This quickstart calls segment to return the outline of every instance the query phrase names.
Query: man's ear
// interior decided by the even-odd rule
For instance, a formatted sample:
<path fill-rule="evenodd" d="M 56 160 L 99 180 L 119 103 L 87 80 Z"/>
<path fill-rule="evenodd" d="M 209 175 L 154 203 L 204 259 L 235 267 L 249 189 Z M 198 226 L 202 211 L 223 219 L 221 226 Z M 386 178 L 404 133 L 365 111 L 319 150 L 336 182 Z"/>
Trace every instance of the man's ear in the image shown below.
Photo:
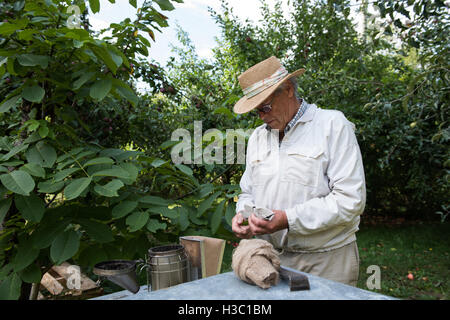
<path fill-rule="evenodd" d="M 291 98 L 294 96 L 294 88 L 290 81 L 288 80 L 286 84 L 286 89 L 288 92 L 288 97 Z"/>

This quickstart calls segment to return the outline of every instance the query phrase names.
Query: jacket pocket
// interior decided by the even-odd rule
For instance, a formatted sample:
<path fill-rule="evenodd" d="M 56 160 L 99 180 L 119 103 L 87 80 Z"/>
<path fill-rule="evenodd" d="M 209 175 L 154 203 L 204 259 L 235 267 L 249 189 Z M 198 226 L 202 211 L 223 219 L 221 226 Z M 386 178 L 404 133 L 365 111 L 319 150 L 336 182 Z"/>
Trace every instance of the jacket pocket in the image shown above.
<path fill-rule="evenodd" d="M 323 150 L 317 147 L 308 148 L 304 147 L 301 148 L 297 147 L 292 147 L 287 150 L 286 165 L 286 169 L 282 180 L 290 182 L 297 183 L 307 186 L 317 187 L 319 177 L 321 170 L 321 166 Z"/>

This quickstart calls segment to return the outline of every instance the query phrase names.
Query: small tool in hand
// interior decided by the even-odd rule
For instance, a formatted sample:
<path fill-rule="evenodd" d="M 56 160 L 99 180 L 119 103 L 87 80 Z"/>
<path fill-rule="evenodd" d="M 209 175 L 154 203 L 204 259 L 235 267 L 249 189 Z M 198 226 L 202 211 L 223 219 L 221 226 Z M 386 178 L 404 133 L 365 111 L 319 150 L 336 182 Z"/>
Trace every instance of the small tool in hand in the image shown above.
<path fill-rule="evenodd" d="M 252 207 L 248 205 L 244 205 L 243 218 L 248 219 L 252 213 L 256 215 L 259 218 L 269 221 L 273 218 L 274 214 L 275 213 L 271 210 L 266 208 Z"/>

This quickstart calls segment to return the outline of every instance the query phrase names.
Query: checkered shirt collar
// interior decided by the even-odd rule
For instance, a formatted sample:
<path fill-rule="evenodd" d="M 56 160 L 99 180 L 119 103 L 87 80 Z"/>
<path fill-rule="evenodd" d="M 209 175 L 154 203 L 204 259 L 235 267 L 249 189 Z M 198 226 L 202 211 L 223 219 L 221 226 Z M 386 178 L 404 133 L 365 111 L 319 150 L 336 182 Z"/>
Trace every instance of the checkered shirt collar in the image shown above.
<path fill-rule="evenodd" d="M 289 122 L 286 126 L 284 130 L 284 131 L 285 136 L 287 132 L 297 123 L 307 110 L 308 106 L 304 99 L 301 99 L 301 104 L 296 114 L 295 115 Z M 270 126 L 266 125 L 266 129 L 270 131 L 271 130 Z"/>

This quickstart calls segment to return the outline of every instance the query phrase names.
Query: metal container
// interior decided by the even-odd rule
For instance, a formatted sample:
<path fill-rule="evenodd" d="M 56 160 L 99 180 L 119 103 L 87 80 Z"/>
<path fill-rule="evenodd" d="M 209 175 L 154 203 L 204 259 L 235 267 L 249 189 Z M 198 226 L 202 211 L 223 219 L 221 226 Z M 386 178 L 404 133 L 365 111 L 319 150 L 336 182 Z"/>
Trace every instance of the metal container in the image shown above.
<path fill-rule="evenodd" d="M 133 293 L 137 293 L 139 290 L 139 286 L 136 273 L 136 261 L 130 260 L 113 260 L 101 262 L 95 265 L 93 270 L 94 274 L 104 277 L 123 288 L 128 290 Z"/>
<path fill-rule="evenodd" d="M 183 245 L 175 244 L 169 245 L 155 247 L 148 250 L 147 265 L 148 278 L 151 283 L 151 290 L 153 291 L 169 287 L 186 282 L 190 281 L 189 261 Z"/>

